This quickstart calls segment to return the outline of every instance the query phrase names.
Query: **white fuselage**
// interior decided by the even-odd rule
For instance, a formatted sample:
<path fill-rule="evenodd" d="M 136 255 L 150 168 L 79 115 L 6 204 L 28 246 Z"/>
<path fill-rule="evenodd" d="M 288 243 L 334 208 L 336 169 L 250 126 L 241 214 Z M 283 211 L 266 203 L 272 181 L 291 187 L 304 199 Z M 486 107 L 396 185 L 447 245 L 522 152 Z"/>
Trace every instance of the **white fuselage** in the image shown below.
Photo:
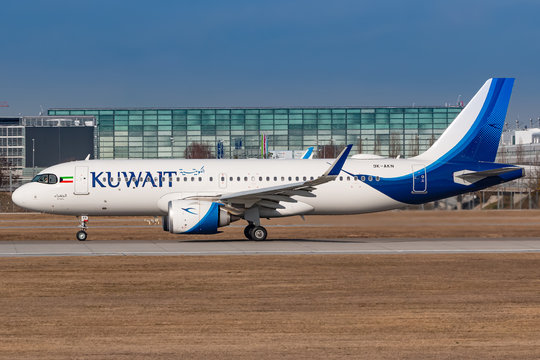
<path fill-rule="evenodd" d="M 38 211 L 60 214 L 86 215 L 167 215 L 167 205 L 170 200 L 192 197 L 219 197 L 220 195 L 293 183 L 319 177 L 329 166 L 332 160 L 325 159 L 313 160 L 259 160 L 255 159 L 239 160 L 172 160 L 87 160 L 60 164 L 46 169 L 41 173 L 53 173 L 59 178 L 73 177 L 74 182 L 47 184 L 34 182 L 21 186 L 17 200 L 22 206 Z M 348 159 L 338 177 L 333 181 L 317 186 L 312 197 L 292 197 L 300 202 L 309 205 L 309 214 L 347 214 L 371 212 L 403 207 L 407 204 L 394 200 L 372 187 L 368 183 L 378 181 L 378 177 L 393 177 L 411 173 L 413 168 L 420 168 L 428 164 L 412 160 L 398 159 L 384 159 L 362 160 Z M 351 174 L 367 174 L 363 180 Z"/>

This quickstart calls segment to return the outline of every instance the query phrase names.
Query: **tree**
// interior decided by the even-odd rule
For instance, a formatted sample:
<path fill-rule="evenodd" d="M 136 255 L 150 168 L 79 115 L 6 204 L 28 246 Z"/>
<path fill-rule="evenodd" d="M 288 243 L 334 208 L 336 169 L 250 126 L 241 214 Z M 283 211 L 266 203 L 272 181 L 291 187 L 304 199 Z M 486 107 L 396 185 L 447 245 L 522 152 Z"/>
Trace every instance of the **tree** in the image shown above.
<path fill-rule="evenodd" d="M 318 148 L 318 158 L 336 158 L 343 149 L 345 147 L 342 145 L 335 145 L 332 140 L 330 144 L 323 145 Z"/>
<path fill-rule="evenodd" d="M 419 138 L 418 134 L 416 134 L 410 144 L 409 155 L 411 157 L 413 157 L 419 155 Z"/>
<path fill-rule="evenodd" d="M 531 208 L 532 196 L 533 192 L 535 195 L 535 199 L 536 207 L 538 207 L 538 201 L 540 186 L 540 158 L 538 154 L 535 154 L 535 156 L 531 162 L 531 165 L 526 173 L 526 185 L 528 189 L 529 203 L 529 208 Z"/>
<path fill-rule="evenodd" d="M 524 148 L 522 143 L 521 140 L 520 140 L 518 144 L 516 146 L 516 157 L 515 164 L 522 165 L 524 162 L 524 157 L 525 159 L 524 152 Z"/>
<path fill-rule="evenodd" d="M 209 146 L 207 144 L 203 144 L 195 142 L 192 143 L 186 147 L 185 152 L 184 154 L 186 159 L 207 159 L 212 157 L 212 153 Z"/>
<path fill-rule="evenodd" d="M 436 138 L 434 134 L 432 134 L 429 142 L 429 147 L 430 147 L 436 142 Z"/>
<path fill-rule="evenodd" d="M 357 144 L 357 152 L 358 154 L 362 154 L 363 150 L 363 146 L 361 137 L 358 137 Z"/>
<path fill-rule="evenodd" d="M 8 160 L 8 159 L 3 156 L 0 156 L 0 189 L 9 189 L 10 183 L 10 178 L 11 176 L 11 181 L 12 185 L 17 179 L 18 181 L 18 176 L 14 174 L 12 169 L 12 165 Z"/>
<path fill-rule="evenodd" d="M 401 154 L 402 148 L 401 137 L 399 133 L 394 132 L 390 134 L 389 153 L 389 157 L 391 158 L 395 158 Z"/>

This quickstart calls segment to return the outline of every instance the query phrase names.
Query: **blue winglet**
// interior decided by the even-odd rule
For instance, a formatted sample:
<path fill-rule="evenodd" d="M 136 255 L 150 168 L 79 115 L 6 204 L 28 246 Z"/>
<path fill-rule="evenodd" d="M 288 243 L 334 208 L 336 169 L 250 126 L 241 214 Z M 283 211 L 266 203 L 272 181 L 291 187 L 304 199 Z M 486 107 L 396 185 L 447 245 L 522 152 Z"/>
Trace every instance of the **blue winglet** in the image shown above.
<path fill-rule="evenodd" d="M 330 176 L 338 176 L 351 150 L 353 145 L 349 143 L 334 162 L 331 167 L 325 174 L 325 175 Z"/>

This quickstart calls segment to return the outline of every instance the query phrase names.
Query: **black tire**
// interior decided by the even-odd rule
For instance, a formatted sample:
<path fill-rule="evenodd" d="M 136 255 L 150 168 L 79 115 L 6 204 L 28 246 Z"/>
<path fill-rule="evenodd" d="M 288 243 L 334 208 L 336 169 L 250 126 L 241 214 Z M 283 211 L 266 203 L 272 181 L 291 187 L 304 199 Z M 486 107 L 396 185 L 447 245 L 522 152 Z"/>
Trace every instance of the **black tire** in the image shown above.
<path fill-rule="evenodd" d="M 255 227 L 252 223 L 244 228 L 244 234 L 247 239 L 252 240 L 251 235 L 251 230 Z"/>
<path fill-rule="evenodd" d="M 267 232 L 265 228 L 261 226 L 254 226 L 251 230 L 250 232 L 250 236 L 252 240 L 257 241 L 262 241 L 266 240 L 267 236 Z"/>
<path fill-rule="evenodd" d="M 81 230 L 82 231 L 78 231 L 76 235 L 77 239 L 77 240 L 81 241 L 85 241 L 87 238 L 87 233 L 85 231 Z"/>

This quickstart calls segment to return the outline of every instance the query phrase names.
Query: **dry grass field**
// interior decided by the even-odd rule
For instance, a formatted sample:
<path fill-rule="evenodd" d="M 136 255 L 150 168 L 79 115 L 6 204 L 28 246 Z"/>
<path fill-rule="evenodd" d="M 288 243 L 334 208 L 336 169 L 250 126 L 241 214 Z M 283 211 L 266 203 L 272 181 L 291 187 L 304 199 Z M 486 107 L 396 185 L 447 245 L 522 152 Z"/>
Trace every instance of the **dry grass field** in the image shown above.
<path fill-rule="evenodd" d="M 464 254 L 460 255 L 337 255 L 173 257 L 73 257 L 0 259 L 0 357 L 6 359 L 110 359 L 187 359 L 539 359 L 540 353 L 540 254 Z"/>
<path fill-rule="evenodd" d="M 540 233 L 540 210 L 510 210 L 502 211 L 493 210 L 489 211 L 393 211 L 369 214 L 338 216 L 307 216 L 304 222 L 299 216 L 261 221 L 268 226 L 269 239 L 356 238 L 386 238 L 390 237 L 425 238 L 477 237 L 484 238 L 517 237 L 537 237 Z M 213 235 L 175 235 L 162 231 L 161 225 L 149 225 L 151 218 L 137 217 L 91 217 L 89 223 L 89 240 L 121 240 L 125 239 L 142 240 L 153 239 L 157 240 L 172 239 L 183 241 L 194 239 L 209 238 L 219 240 L 244 239 L 243 230 L 246 221 L 238 221 L 228 227 L 220 228 L 221 233 Z M 38 240 L 42 239 L 69 240 L 74 239 L 78 222 L 75 216 L 57 216 L 45 214 L 22 213 L 20 214 L 0 214 L 0 240 Z"/>
<path fill-rule="evenodd" d="M 9 359 L 310 359 L 540 359 L 540 253 L 517 254 L 393 255 L 182 256 L 174 257 L 68 257 L 0 258 L 0 358 Z M 540 211 L 490 211 L 462 212 L 414 211 L 335 217 L 307 217 L 305 222 L 298 218 L 267 221 L 271 239 L 372 237 L 537 237 L 540 232 Z M 75 218 L 33 214 L 5 215 L 0 215 L 0 240 L 74 239 Z M 154 226 L 146 225 L 144 218 L 90 218 L 90 240 L 125 239 L 173 239 L 188 241 L 194 237 L 171 235 Z M 242 239 L 242 226 L 236 226 L 212 237 L 216 239 Z M 45 228 L 24 228 L 28 225 Z"/>

